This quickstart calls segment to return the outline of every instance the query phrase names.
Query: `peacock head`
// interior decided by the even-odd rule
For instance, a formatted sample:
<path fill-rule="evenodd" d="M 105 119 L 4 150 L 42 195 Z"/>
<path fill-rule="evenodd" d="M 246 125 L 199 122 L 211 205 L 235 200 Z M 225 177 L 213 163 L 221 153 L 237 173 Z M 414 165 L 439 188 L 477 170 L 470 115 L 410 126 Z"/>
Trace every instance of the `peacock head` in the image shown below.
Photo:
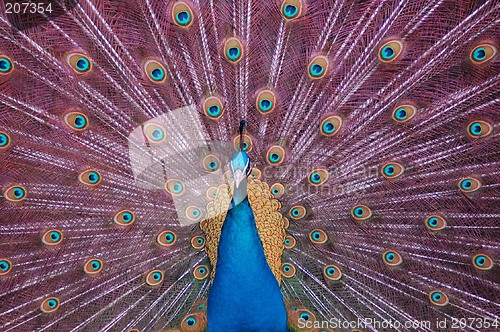
<path fill-rule="evenodd" d="M 239 187 L 243 180 L 247 178 L 251 173 L 252 169 L 250 165 L 250 159 L 247 153 L 243 151 L 240 151 L 233 154 L 231 161 L 231 168 L 234 180 L 235 186 L 237 188 Z"/>

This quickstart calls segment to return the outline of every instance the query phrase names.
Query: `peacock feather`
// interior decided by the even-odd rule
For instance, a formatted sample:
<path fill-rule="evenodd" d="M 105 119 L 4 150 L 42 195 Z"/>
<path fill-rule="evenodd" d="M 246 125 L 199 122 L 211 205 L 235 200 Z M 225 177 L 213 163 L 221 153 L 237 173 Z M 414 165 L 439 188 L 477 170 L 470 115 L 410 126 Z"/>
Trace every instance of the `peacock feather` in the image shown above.
<path fill-rule="evenodd" d="M 0 2 L 0 331 L 176 331 L 191 332 L 272 331 L 494 331 L 500 325 L 500 207 L 500 105 L 499 90 L 500 2 L 496 0 L 278 0 L 263 1 L 137 0 L 72 0 Z"/>

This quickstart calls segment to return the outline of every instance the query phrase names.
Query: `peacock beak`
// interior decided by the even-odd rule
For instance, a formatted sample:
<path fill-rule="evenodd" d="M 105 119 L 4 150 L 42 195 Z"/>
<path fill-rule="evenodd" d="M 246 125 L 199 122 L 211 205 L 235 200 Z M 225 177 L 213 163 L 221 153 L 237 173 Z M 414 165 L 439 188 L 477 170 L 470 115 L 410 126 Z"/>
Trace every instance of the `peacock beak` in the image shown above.
<path fill-rule="evenodd" d="M 245 173 L 241 170 L 238 169 L 233 172 L 233 176 L 236 189 L 237 188 L 239 187 L 241 183 L 246 177 Z"/>

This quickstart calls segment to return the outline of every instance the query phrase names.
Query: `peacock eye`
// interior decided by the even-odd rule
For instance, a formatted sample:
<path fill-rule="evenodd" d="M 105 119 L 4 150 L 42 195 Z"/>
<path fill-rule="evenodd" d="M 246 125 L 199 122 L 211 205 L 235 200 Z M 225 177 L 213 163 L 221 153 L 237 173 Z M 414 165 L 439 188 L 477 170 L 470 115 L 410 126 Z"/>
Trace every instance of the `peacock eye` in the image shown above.
<path fill-rule="evenodd" d="M 471 193 L 476 191 L 482 186 L 480 181 L 473 177 L 467 177 L 459 181 L 458 186 L 461 191 L 465 193 Z"/>
<path fill-rule="evenodd" d="M 162 143 L 166 138 L 166 132 L 164 128 L 158 124 L 152 123 L 146 123 L 143 128 L 143 132 L 147 139 L 149 143 L 157 144 L 158 143 Z"/>
<path fill-rule="evenodd" d="M 276 183 L 272 185 L 270 189 L 271 189 L 271 193 L 273 194 L 275 198 L 279 198 L 283 195 L 285 190 L 284 186 L 280 183 Z"/>
<path fill-rule="evenodd" d="M 444 218 L 438 215 L 432 215 L 425 219 L 425 225 L 429 230 L 433 231 L 437 231 L 441 230 L 445 228 L 447 224 Z"/>
<path fill-rule="evenodd" d="M 203 166 L 206 171 L 211 172 L 215 172 L 219 170 L 220 168 L 220 161 L 216 156 L 212 155 L 207 155 L 203 160 Z"/>
<path fill-rule="evenodd" d="M 164 65 L 159 62 L 155 60 L 148 60 L 144 62 L 143 69 L 145 74 L 149 81 L 150 81 L 154 83 L 162 83 L 165 81 L 166 77 L 166 71 Z"/>
<path fill-rule="evenodd" d="M 323 169 L 316 169 L 311 172 L 308 177 L 308 181 L 311 185 L 315 186 L 319 186 L 323 184 L 328 180 L 329 176 L 329 174 L 327 170 Z"/>
<path fill-rule="evenodd" d="M 467 127 L 467 132 L 470 137 L 475 138 L 481 138 L 491 134 L 492 130 L 492 125 L 487 122 L 479 120 L 478 120 L 471 122 Z"/>
<path fill-rule="evenodd" d="M 391 179 L 396 178 L 403 174 L 404 170 L 404 167 L 400 164 L 395 162 L 391 162 L 386 164 L 382 166 L 381 171 L 382 176 L 386 178 Z"/>
<path fill-rule="evenodd" d="M 198 221 L 202 216 L 202 212 L 201 211 L 198 207 L 194 206 L 188 206 L 185 211 L 185 214 L 187 218 L 194 221 Z"/>
<path fill-rule="evenodd" d="M 294 237 L 290 235 L 287 235 L 284 241 L 284 247 L 287 249 L 291 249 L 296 246 L 296 241 Z"/>
<path fill-rule="evenodd" d="M 239 39 L 235 37 L 234 37 L 227 39 L 224 44 L 224 55 L 226 59 L 227 60 L 232 63 L 236 64 L 237 63 L 242 59 L 243 55 L 243 48 L 241 43 Z"/>
<path fill-rule="evenodd" d="M 101 176 L 99 172 L 95 170 L 88 170 L 79 174 L 78 178 L 79 182 L 80 182 L 85 185 L 91 187 L 97 186 L 101 181 L 102 180 Z"/>
<path fill-rule="evenodd" d="M 339 116 L 330 116 L 323 120 L 320 127 L 321 134 L 325 136 L 332 136 L 338 133 L 340 129 L 342 126 L 342 118 Z"/>
<path fill-rule="evenodd" d="M 151 270 L 146 276 L 146 284 L 153 287 L 160 285 L 163 281 L 164 279 L 164 275 L 163 271 L 159 270 Z"/>
<path fill-rule="evenodd" d="M 182 331 L 185 332 L 196 332 L 205 331 L 207 327 L 207 321 L 206 316 L 204 311 L 198 311 L 198 312 L 190 314 L 184 317 L 180 325 Z"/>
<path fill-rule="evenodd" d="M 11 138 L 10 137 L 7 133 L 3 132 L 0 131 L 0 150 L 5 149 L 10 146 L 11 142 Z"/>
<path fill-rule="evenodd" d="M 191 240 L 191 244 L 193 248 L 198 250 L 202 249 L 205 245 L 205 238 L 202 236 L 194 236 Z"/>
<path fill-rule="evenodd" d="M 324 276 L 329 280 L 336 281 L 341 279 L 342 275 L 341 269 L 335 265 L 328 265 L 324 267 L 323 272 Z"/>
<path fill-rule="evenodd" d="M 431 303 L 438 306 L 443 306 L 447 305 L 449 301 L 447 295 L 440 291 L 436 290 L 429 292 L 429 298 Z"/>
<path fill-rule="evenodd" d="M 261 175 L 262 175 L 261 171 L 257 168 L 255 168 L 255 167 L 251 169 L 251 171 L 250 175 L 252 179 L 260 179 Z"/>
<path fill-rule="evenodd" d="M 61 231 L 54 229 L 53 229 L 46 232 L 42 235 L 42 239 L 41 239 L 44 244 L 50 246 L 54 246 L 60 244 L 63 239 L 63 235 Z"/>
<path fill-rule="evenodd" d="M 472 261 L 475 268 L 481 270 L 491 270 L 494 264 L 492 258 L 485 254 L 478 254 L 474 256 L 473 255 Z"/>
<path fill-rule="evenodd" d="M 256 107 L 258 111 L 262 114 L 268 114 L 272 112 L 275 108 L 275 104 L 276 100 L 274 92 L 270 90 L 262 90 L 257 94 L 256 103 Z"/>
<path fill-rule="evenodd" d="M 162 232 L 157 236 L 157 243 L 162 246 L 167 247 L 173 245 L 176 241 L 176 235 L 173 231 L 167 230 Z"/>
<path fill-rule="evenodd" d="M 323 244 L 327 242 L 328 238 L 328 236 L 325 231 L 324 231 L 320 229 L 314 229 L 314 230 L 310 232 L 309 237 L 312 243 L 317 244 Z"/>
<path fill-rule="evenodd" d="M 242 150 L 248 153 L 252 150 L 253 146 L 251 137 L 245 134 L 243 136 L 243 143 Z M 233 138 L 233 142 L 234 148 L 236 151 L 240 151 L 240 136 L 238 135 Z"/>
<path fill-rule="evenodd" d="M 382 45 L 379 50 L 378 57 L 380 61 L 385 63 L 389 63 L 397 59 L 398 57 L 401 53 L 403 49 L 403 43 L 399 40 L 392 40 Z"/>
<path fill-rule="evenodd" d="M 270 148 L 267 153 L 266 158 L 267 162 L 271 165 L 275 166 L 279 165 L 284 161 L 285 155 L 285 151 L 282 147 L 275 145 Z"/>
<path fill-rule="evenodd" d="M 217 196 L 217 192 L 218 188 L 216 187 L 211 187 L 207 190 L 206 195 L 206 197 L 211 200 L 215 199 Z"/>
<path fill-rule="evenodd" d="M 283 263 L 281 266 L 281 274 L 286 278 L 290 278 L 294 276 L 296 272 L 296 270 L 295 266 L 290 263 Z"/>
<path fill-rule="evenodd" d="M 0 75 L 6 75 L 12 72 L 14 68 L 14 66 L 12 60 L 8 57 L 4 55 L 0 55 Z"/>
<path fill-rule="evenodd" d="M 401 256 L 398 252 L 391 250 L 387 251 L 385 251 L 382 255 L 383 260 L 386 265 L 393 267 L 402 264 L 403 260 Z"/>
<path fill-rule="evenodd" d="M 12 263 L 10 260 L 6 259 L 0 259 L 0 276 L 3 276 L 9 273 L 12 269 Z"/>
<path fill-rule="evenodd" d="M 102 271 L 103 267 L 103 261 L 97 258 L 91 258 L 93 259 L 89 259 L 84 265 L 84 272 L 89 275 L 95 275 Z"/>
<path fill-rule="evenodd" d="M 401 105 L 397 107 L 393 110 L 392 117 L 396 122 L 403 123 L 408 121 L 415 116 L 417 110 L 415 106 L 413 105 L 408 104 L 406 105 Z"/>
<path fill-rule="evenodd" d="M 128 210 L 122 210 L 115 215 L 113 221 L 117 224 L 123 226 L 127 226 L 131 224 L 135 221 L 135 215 L 132 211 Z"/>
<path fill-rule="evenodd" d="M 320 55 L 318 55 L 312 59 L 308 66 L 308 74 L 310 78 L 314 80 L 323 78 L 326 74 L 328 69 L 329 61 L 327 57 Z"/>
<path fill-rule="evenodd" d="M 86 115 L 80 112 L 70 112 L 66 114 L 65 114 L 63 118 L 65 124 L 71 128 L 72 129 L 78 131 L 82 131 L 87 129 L 89 125 L 89 123 L 88 119 Z"/>
<path fill-rule="evenodd" d="M 27 191 L 25 187 L 20 185 L 13 185 L 4 190 L 3 196 L 9 201 L 14 202 L 19 202 L 24 200 L 27 196 Z"/>
<path fill-rule="evenodd" d="M 165 184 L 165 190 L 170 194 L 173 196 L 180 196 L 185 192 L 185 188 L 184 183 L 177 179 L 169 179 Z"/>
<path fill-rule="evenodd" d="M 223 105 L 221 99 L 215 96 L 211 96 L 205 99 L 204 98 L 203 104 L 202 102 L 204 112 L 208 117 L 214 120 L 215 120 L 219 119 L 222 115 L 224 111 Z"/>
<path fill-rule="evenodd" d="M 290 209 L 289 214 L 291 218 L 296 220 L 304 217 L 306 213 L 306 211 L 305 207 L 298 205 L 296 206 L 294 206 Z"/>
<path fill-rule="evenodd" d="M 192 10 L 188 4 L 182 1 L 179 1 L 174 4 L 172 8 L 172 17 L 175 24 L 181 27 L 186 28 L 190 26 L 193 22 L 193 14 Z"/>
<path fill-rule="evenodd" d="M 497 53 L 497 48 L 493 45 L 488 43 L 484 43 L 482 44 L 477 46 L 473 49 L 472 50 L 470 54 L 470 58 L 474 64 L 481 64 L 486 62 L 492 59 Z"/>
<path fill-rule="evenodd" d="M 368 219 L 372 216 L 372 212 L 371 209 L 364 205 L 359 204 L 361 205 L 357 205 L 351 210 L 351 214 L 355 220 L 359 221 L 363 221 Z"/>
<path fill-rule="evenodd" d="M 281 15 L 287 20 L 292 20 L 296 19 L 301 16 L 303 6 L 301 0 L 285 0 L 282 2 L 281 9 Z"/>
<path fill-rule="evenodd" d="M 60 301 L 58 298 L 54 297 L 50 297 L 48 298 L 47 298 L 41 303 L 40 308 L 42 312 L 46 313 L 50 313 L 55 311 L 59 308 L 60 302 Z"/>
<path fill-rule="evenodd" d="M 193 271 L 193 273 L 194 277 L 198 280 L 202 280 L 206 278 L 209 274 L 209 270 L 207 266 L 203 265 L 198 265 L 200 266 L 195 267 Z"/>
<path fill-rule="evenodd" d="M 67 62 L 74 72 L 80 75 L 86 74 L 92 70 L 92 63 L 88 57 L 81 53 L 71 53 L 67 55 L 66 60 Z"/>

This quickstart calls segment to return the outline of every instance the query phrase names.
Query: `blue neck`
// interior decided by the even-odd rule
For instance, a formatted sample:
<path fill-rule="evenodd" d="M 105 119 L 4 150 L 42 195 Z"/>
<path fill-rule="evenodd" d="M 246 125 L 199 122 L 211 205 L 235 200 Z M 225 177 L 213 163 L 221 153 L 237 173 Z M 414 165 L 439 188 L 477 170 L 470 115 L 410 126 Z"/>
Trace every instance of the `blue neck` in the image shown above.
<path fill-rule="evenodd" d="M 216 274 L 209 294 L 207 310 L 208 322 L 208 331 L 213 332 L 224 331 L 228 332 L 237 331 L 262 331 L 283 332 L 287 331 L 286 312 L 280 288 L 266 260 L 261 242 L 256 227 L 254 215 L 246 195 L 246 185 L 244 189 L 244 197 L 238 205 L 234 199 L 240 197 L 241 186 L 236 188 L 233 197 L 233 208 L 228 211 L 222 230 L 218 248 L 218 256 Z"/>

